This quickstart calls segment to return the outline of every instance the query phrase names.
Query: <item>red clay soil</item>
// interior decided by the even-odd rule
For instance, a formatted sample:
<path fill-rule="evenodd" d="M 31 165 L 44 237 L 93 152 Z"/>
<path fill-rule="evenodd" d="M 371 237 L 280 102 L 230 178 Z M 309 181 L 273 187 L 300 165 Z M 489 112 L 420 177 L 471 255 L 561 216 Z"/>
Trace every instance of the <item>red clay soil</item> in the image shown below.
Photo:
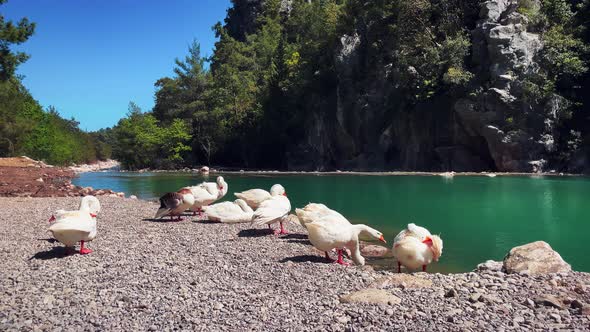
<path fill-rule="evenodd" d="M 48 168 L 36 167 L 0 166 L 0 197 L 49 197 L 72 196 L 72 192 L 73 186 L 70 181 L 75 175 L 73 171 L 66 169 L 56 167 Z"/>
<path fill-rule="evenodd" d="M 0 197 L 62 197 L 66 196 L 105 195 L 110 195 L 120 197 L 124 197 L 124 193 L 116 193 L 108 189 L 101 189 L 97 190 L 90 187 L 83 188 L 72 184 L 71 179 L 77 175 L 70 169 L 51 166 L 24 156 L 22 157 L 0 158 Z"/>

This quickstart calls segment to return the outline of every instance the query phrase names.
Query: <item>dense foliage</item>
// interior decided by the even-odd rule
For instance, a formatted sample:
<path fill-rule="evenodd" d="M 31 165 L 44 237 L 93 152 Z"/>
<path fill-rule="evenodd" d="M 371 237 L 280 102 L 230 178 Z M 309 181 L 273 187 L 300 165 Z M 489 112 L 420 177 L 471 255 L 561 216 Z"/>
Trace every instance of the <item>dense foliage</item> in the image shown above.
<path fill-rule="evenodd" d="M 367 47 L 362 48 L 356 71 L 351 74 L 353 80 L 370 82 L 370 75 L 386 69 L 391 86 L 396 86 L 396 103 L 407 108 L 440 95 L 474 94 L 479 90 L 469 59 L 472 41 L 469 33 L 475 26 L 483 1 L 439 0 L 293 0 L 287 10 L 284 1 L 272 0 L 253 2 L 234 0 L 224 24 L 218 23 L 213 29 L 219 38 L 211 59 L 202 58 L 197 42 L 190 47 L 188 56 L 182 61 L 177 59 L 173 77 L 165 77 L 156 82 L 156 106 L 148 114 L 130 113 L 114 130 L 119 145 L 114 154 L 132 168 L 214 163 L 244 167 L 285 167 L 287 148 L 303 138 L 306 122 L 311 116 L 333 111 L 339 82 L 337 56 L 343 36 L 361 35 Z M 571 0 L 521 0 L 518 11 L 530 18 L 530 30 L 540 34 L 545 45 L 538 61 L 542 68 L 526 82 L 526 95 L 532 104 L 541 104 L 549 97 L 559 93 L 569 105 L 570 119 L 579 119 L 588 101 L 580 88 L 588 85 L 588 33 L 589 1 Z M 587 126 L 585 119 L 562 124 L 565 129 Z M 207 60 L 211 63 L 209 70 L 205 69 Z"/>
<path fill-rule="evenodd" d="M 110 157 L 110 147 L 95 134 L 91 134 L 81 131 L 75 119 L 68 120 L 61 117 L 54 106 L 44 110 L 25 88 L 15 73 L 18 65 L 27 60 L 29 56 L 25 53 L 12 51 L 11 46 L 25 42 L 34 32 L 35 25 L 24 18 L 17 23 L 6 21 L 0 14 L 0 156 L 7 156 L 26 155 L 35 159 L 40 159 L 52 164 L 63 165 L 73 163 L 89 162 Z M 1 5 L 6 0 L 0 0 Z"/>
<path fill-rule="evenodd" d="M 472 56 L 474 44 L 473 34 L 484 0 L 292 0 L 233 0 L 225 22 L 216 24 L 213 29 L 218 38 L 213 55 L 202 57 L 198 42 L 193 42 L 184 58 L 178 59 L 172 75 L 157 80 L 154 109 L 143 112 L 131 102 L 128 114 L 115 127 L 88 134 L 80 132 L 74 120 L 63 120 L 53 111 L 43 112 L 14 76 L 14 68 L 28 56 L 10 52 L 10 44 L 25 42 L 35 26 L 25 20 L 16 24 L 0 22 L 1 73 L 9 76 L 0 86 L 3 101 L 0 151 L 4 154 L 26 153 L 60 163 L 106 157 L 111 153 L 128 168 L 172 168 L 213 163 L 228 166 L 285 168 L 292 149 L 312 135 L 321 136 L 322 127 L 310 135 L 308 125 L 316 118 L 335 119 L 337 111 L 355 121 L 378 111 L 393 119 L 396 112 L 410 113 L 417 109 L 437 112 L 437 103 L 446 98 L 447 109 L 460 98 L 476 98 L 492 85 Z M 530 110 L 542 110 L 553 101 L 558 101 L 560 114 L 554 126 L 559 133 L 554 144 L 564 160 L 590 145 L 589 82 L 590 46 L 590 0 L 519 0 L 517 12 L 527 17 L 527 30 L 540 36 L 543 47 L 534 60 L 537 67 L 517 82 L 525 106 L 507 112 L 503 130 L 527 129 Z M 354 149 L 376 143 L 361 135 L 351 138 L 355 131 L 373 129 L 352 127 L 351 133 L 330 132 L 339 141 L 350 141 L 350 147 L 334 147 L 336 154 L 345 155 Z M 370 105 L 366 115 L 353 106 L 342 112 L 346 102 Z M 346 49 L 362 42 L 353 55 Z M 342 95 L 353 91 L 353 102 Z M 79 146 L 89 147 L 82 153 Z M 350 135 L 341 140 L 340 135 Z"/>

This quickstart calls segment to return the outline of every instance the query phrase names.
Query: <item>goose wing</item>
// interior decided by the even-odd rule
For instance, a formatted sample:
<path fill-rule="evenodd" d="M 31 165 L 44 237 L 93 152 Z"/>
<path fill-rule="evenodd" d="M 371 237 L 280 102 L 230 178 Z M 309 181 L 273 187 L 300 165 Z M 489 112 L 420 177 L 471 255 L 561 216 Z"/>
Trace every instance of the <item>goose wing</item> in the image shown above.
<path fill-rule="evenodd" d="M 271 198 L 271 194 L 267 191 L 262 189 L 252 189 L 245 191 L 233 194 L 238 198 L 243 199 L 251 208 L 256 208 L 264 201 Z"/>
<path fill-rule="evenodd" d="M 262 202 L 259 207 L 254 213 L 252 220 L 253 225 L 258 226 L 272 223 L 277 220 L 286 216 L 287 216 L 291 209 L 290 200 L 285 196 L 276 196 L 272 198 Z"/>
<path fill-rule="evenodd" d="M 183 194 L 174 192 L 164 194 L 159 200 L 160 202 L 160 207 L 157 212 L 154 218 L 156 219 L 161 218 L 169 214 L 173 210 L 177 208 L 182 204 L 183 200 Z"/>

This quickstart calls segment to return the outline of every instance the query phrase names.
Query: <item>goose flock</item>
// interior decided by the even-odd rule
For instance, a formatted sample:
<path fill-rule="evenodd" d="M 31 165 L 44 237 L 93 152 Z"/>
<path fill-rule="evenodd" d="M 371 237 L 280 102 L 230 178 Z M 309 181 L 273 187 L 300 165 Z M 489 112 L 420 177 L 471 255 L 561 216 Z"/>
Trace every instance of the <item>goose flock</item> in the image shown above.
<path fill-rule="evenodd" d="M 291 210 L 291 204 L 284 187 L 279 184 L 273 185 L 269 191 L 261 189 L 253 189 L 234 194 L 237 198 L 234 202 L 229 201 L 213 204 L 225 196 L 229 188 L 223 177 L 219 176 L 215 182 L 204 182 L 195 186 L 184 187 L 177 191 L 164 194 L 159 200 L 160 206 L 155 215 L 155 219 L 169 217 L 170 221 L 182 221 L 181 215 L 188 210 L 200 216 L 205 214 L 208 220 L 224 223 L 249 223 L 256 227 L 266 226 L 272 230 L 272 225 L 278 223 L 279 227 L 274 234 L 287 234 L 283 224 L 288 221 Z M 304 207 L 295 209 L 298 221 L 307 230 L 309 240 L 314 247 L 323 252 L 327 259 L 342 265 L 349 265 L 343 258 L 345 253 L 350 252 L 350 257 L 356 265 L 365 265 L 365 259 L 361 254 L 360 241 L 379 241 L 387 243 L 382 232 L 363 224 L 353 224 L 340 213 L 320 203 L 309 203 Z M 57 240 L 65 245 L 67 254 L 73 254 L 76 243 L 80 243 L 79 254 L 90 254 L 91 250 L 84 247 L 85 243 L 93 240 L 97 233 L 97 217 L 101 208 L 98 199 L 93 196 L 84 196 L 81 201 L 79 209 L 75 211 L 58 210 L 49 220 L 50 224 L 49 230 Z M 442 256 L 443 244 L 441 237 L 432 234 L 425 228 L 411 223 L 394 238 L 392 253 L 397 262 L 399 273 L 402 266 L 410 270 L 421 269 L 425 272 L 427 266 Z M 335 250 L 338 259 L 332 260 L 329 254 Z"/>

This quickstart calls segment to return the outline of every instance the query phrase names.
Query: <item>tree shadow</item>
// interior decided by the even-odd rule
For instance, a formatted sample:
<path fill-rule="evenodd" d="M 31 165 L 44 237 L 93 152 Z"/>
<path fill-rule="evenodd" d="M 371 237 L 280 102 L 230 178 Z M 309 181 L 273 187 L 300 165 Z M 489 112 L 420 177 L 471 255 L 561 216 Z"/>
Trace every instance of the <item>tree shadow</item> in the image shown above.
<path fill-rule="evenodd" d="M 37 253 L 28 260 L 37 259 L 43 260 L 56 259 L 63 258 L 72 255 L 66 251 L 66 247 L 62 246 L 56 246 L 51 249 L 46 251 L 42 251 Z"/>
<path fill-rule="evenodd" d="M 274 234 L 273 230 L 267 229 L 245 229 L 238 232 L 238 237 L 261 237 L 270 235 Z"/>
<path fill-rule="evenodd" d="M 290 262 L 301 263 L 305 262 L 318 263 L 331 263 L 334 261 L 330 260 L 329 260 L 322 256 L 312 255 L 301 255 L 297 256 L 289 257 L 283 259 L 278 262 L 283 263 Z"/>

